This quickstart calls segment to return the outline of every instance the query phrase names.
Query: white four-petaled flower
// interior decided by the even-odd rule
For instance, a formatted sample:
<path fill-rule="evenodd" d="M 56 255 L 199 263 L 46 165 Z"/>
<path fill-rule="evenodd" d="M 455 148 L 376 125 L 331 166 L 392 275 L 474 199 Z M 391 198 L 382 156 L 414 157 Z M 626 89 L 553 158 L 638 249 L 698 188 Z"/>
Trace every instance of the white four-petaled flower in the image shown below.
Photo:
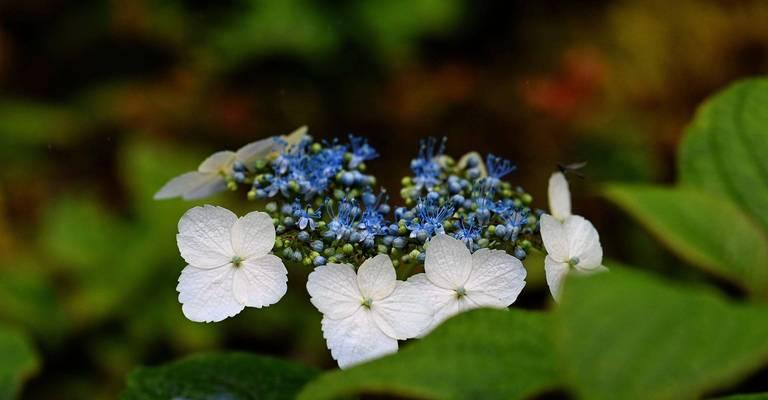
<path fill-rule="evenodd" d="M 225 190 L 226 186 L 225 176 L 232 172 L 235 162 L 240 162 L 249 169 L 257 160 L 264 159 L 272 152 L 276 150 L 284 144 L 295 145 L 306 135 L 307 127 L 302 127 L 286 136 L 281 136 L 281 142 L 272 137 L 253 142 L 242 147 L 235 152 L 231 151 L 219 151 L 206 158 L 199 166 L 197 171 L 191 171 L 178 176 L 167 182 L 154 196 L 156 200 L 180 197 L 187 200 L 201 199 Z"/>
<path fill-rule="evenodd" d="M 348 264 L 329 264 L 316 268 L 308 277 L 307 288 L 313 305 L 323 314 L 322 329 L 332 355 L 342 369 L 346 367 L 396 352 L 398 348 L 398 341 L 418 336 L 428 327 L 432 319 L 432 312 L 427 299 L 413 284 L 396 280 L 396 272 L 388 255 L 378 255 L 363 262 L 356 274 L 353 266 Z"/>
<path fill-rule="evenodd" d="M 278 302 L 287 291 L 287 271 L 282 261 L 276 256 L 269 254 L 275 242 L 275 228 L 268 214 L 261 212 L 252 212 L 240 218 L 227 209 L 214 206 L 193 207 L 183 215 L 178 224 L 177 242 L 181 255 L 188 264 L 182 271 L 177 288 L 184 315 L 190 320 L 198 322 L 217 322 L 237 314 L 247 307 L 264 307 Z"/>
<path fill-rule="evenodd" d="M 505 308 L 513 303 L 525 285 L 526 271 L 519 259 L 499 250 L 481 249 L 472 254 L 463 242 L 447 235 L 437 235 L 430 240 L 426 248 L 425 273 L 415 275 L 408 279 L 409 283 L 415 284 L 419 291 L 425 294 L 436 313 L 428 331 L 450 317 L 461 312 L 480 307 Z"/>
<path fill-rule="evenodd" d="M 545 270 L 547 283 L 554 299 L 559 301 L 565 278 L 571 269 L 580 273 L 588 274 L 607 270 L 602 264 L 602 249 L 597 231 L 589 221 L 580 216 L 571 214 L 571 202 L 569 186 L 564 174 L 557 172 L 550 177 L 548 191 L 551 215 L 543 214 L 540 219 L 540 230 L 542 239 L 548 254 L 545 259 Z"/>

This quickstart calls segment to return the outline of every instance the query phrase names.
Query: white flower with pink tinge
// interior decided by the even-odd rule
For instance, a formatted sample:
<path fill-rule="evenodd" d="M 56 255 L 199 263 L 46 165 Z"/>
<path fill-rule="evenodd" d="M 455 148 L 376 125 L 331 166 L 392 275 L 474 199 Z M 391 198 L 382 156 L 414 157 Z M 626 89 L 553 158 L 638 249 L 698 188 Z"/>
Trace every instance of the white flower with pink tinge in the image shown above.
<path fill-rule="evenodd" d="M 396 280 L 396 272 L 388 255 L 378 255 L 363 262 L 356 273 L 353 266 L 348 264 L 328 264 L 316 268 L 308 277 L 307 287 L 312 303 L 323 315 L 322 330 L 332 355 L 342 369 L 398 351 L 398 341 L 418 336 L 427 328 L 432 320 L 432 312 L 427 299 L 413 284 Z"/>
<path fill-rule="evenodd" d="M 452 316 L 465 311 L 481 307 L 506 308 L 515 301 L 525 285 L 525 280 L 527 273 L 520 260 L 500 250 L 481 249 L 471 254 L 463 242 L 445 234 L 434 236 L 427 244 L 424 268 L 426 273 L 414 275 L 407 281 L 416 285 L 419 291 L 427 295 L 435 313 L 434 318 L 427 332 Z"/>
<path fill-rule="evenodd" d="M 154 196 L 155 201 L 180 197 L 186 200 L 201 199 L 225 190 L 227 186 L 225 177 L 231 173 L 236 162 L 242 163 L 245 167 L 250 168 L 258 160 L 265 159 L 271 153 L 277 150 L 284 145 L 295 145 L 303 139 L 307 131 L 307 127 L 302 127 L 288 135 L 281 136 L 279 141 L 277 137 L 271 137 L 250 143 L 242 147 L 235 152 L 230 150 L 216 152 L 207 158 L 201 163 L 196 171 L 191 171 L 178 176 L 167 182 Z"/>
<path fill-rule="evenodd" d="M 570 271 L 585 274 L 589 274 L 608 270 L 602 264 L 602 258 L 603 254 L 598 232 L 590 222 L 581 216 L 571 214 L 571 197 L 568 183 L 563 173 L 557 172 L 550 177 L 548 191 L 551 214 L 543 214 L 540 219 L 540 230 L 543 243 L 548 254 L 545 259 L 545 267 L 546 279 L 554 300 L 559 301 L 562 291 L 565 278 Z"/>
<path fill-rule="evenodd" d="M 240 313 L 246 307 L 261 308 L 275 303 L 283 297 L 287 290 L 287 271 L 282 261 L 276 256 L 269 254 L 275 243 L 275 228 L 268 214 L 261 212 L 252 212 L 240 218 L 225 208 L 207 205 L 192 208 L 183 215 L 178 224 L 177 242 L 181 255 L 188 264 L 182 271 L 177 288 L 184 315 L 194 322 L 217 322 Z"/>

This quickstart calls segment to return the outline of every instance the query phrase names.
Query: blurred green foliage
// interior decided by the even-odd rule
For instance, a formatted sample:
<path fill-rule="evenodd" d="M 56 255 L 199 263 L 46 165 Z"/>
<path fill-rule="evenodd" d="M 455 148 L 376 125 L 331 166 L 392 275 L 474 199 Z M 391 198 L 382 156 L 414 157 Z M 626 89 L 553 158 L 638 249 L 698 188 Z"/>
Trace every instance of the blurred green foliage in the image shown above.
<path fill-rule="evenodd" d="M 306 123 L 323 139 L 351 132 L 368 136 L 383 156 L 370 166 L 392 190 L 406 170 L 418 138 L 431 134 L 449 136 L 449 152 L 490 151 L 515 160 L 521 168 L 512 179 L 537 195 L 536 203 L 543 208 L 546 178 L 557 163 L 587 160 L 586 179 L 574 181 L 575 208 L 594 221 L 604 238 L 606 254 L 678 279 L 719 286 L 734 294 L 718 277 L 757 292 L 764 276 L 738 249 L 751 247 L 756 258 L 762 258 L 758 234 L 722 249 L 707 234 L 755 229 L 751 215 L 764 223 L 761 192 L 749 190 L 767 168 L 758 156 L 749 163 L 719 165 L 701 175 L 698 163 L 705 159 L 743 160 L 745 151 L 764 152 L 764 93 L 740 86 L 702 109 L 687 134 L 679 169 L 683 183 L 709 188 L 731 199 L 735 205 L 713 205 L 723 215 L 655 229 L 672 254 L 589 193 L 604 181 L 643 183 L 675 180 L 675 153 L 684 126 L 701 100 L 735 78 L 768 71 L 768 9 L 765 1 L 655 0 L 524 2 L 472 2 L 464 0 L 280 1 L 90 0 L 83 2 L 0 2 L 0 299 L 0 321 L 28 333 L 29 341 L 13 333 L 12 346 L 26 358 L 28 344 L 40 354 L 39 369 L 31 356 L 10 369 L 12 383 L 38 372 L 21 393 L 28 398 L 114 398 L 123 388 L 125 374 L 139 365 L 158 364 L 198 351 L 224 349 L 265 353 L 320 367 L 332 367 L 319 328 L 320 316 L 308 303 L 304 287 L 307 269 L 290 267 L 289 293 L 279 304 L 212 326 L 184 320 L 173 289 L 183 262 L 177 255 L 174 237 L 179 216 L 195 203 L 151 201 L 152 194 L 169 178 L 194 168 L 211 150 L 229 148 Z M 549 307 L 537 254 L 525 262 L 531 279 L 517 305 L 529 308 Z M 680 375 L 680 385 L 661 390 L 712 389 L 682 378 L 738 379 L 721 371 L 706 371 L 706 375 Z M 566 380 L 581 394 L 608 389 L 603 382 Z M 254 207 L 225 194 L 210 200 L 240 212 Z M 455 333 L 446 330 L 442 339 L 429 339 L 395 357 L 430 351 L 430 340 L 446 340 Z M 538 324 L 538 315 L 513 312 L 506 319 Z M 718 225 L 693 241 L 686 232 L 708 224 Z M 707 256 L 690 258 L 670 237 Z M 733 173 L 737 180 L 713 189 L 721 173 Z M 742 134 L 752 143 L 747 150 L 732 139 Z M 715 274 L 679 268 L 689 262 Z M 432 395 L 458 396 L 448 385 Z M 698 144 L 720 142 L 711 155 Z M 464 318 L 485 325 L 481 313 Z M 0 367 L 0 393 L 5 379 L 4 363 Z M 767 390 L 746 381 L 747 389 Z M 363 381 L 348 385 L 368 390 Z M 381 373 L 400 375 L 396 367 Z"/>
<path fill-rule="evenodd" d="M 293 399 L 303 385 L 317 374 L 316 370 L 280 360 L 246 354 L 233 353 L 224 355 L 217 354 L 197 355 L 166 366 L 140 369 L 131 373 L 126 389 L 121 398 L 127 400 L 160 399 L 182 398 L 192 400 L 218 398 L 224 398 L 233 400 L 258 398 L 268 400 Z"/>
<path fill-rule="evenodd" d="M 2 358 L 0 358 L 0 399 L 11 399 L 15 398 L 21 387 L 23 381 L 39 368 L 39 364 L 38 357 L 28 339 L 20 332 L 6 326 L 0 326 L 0 354 L 2 354 Z"/>

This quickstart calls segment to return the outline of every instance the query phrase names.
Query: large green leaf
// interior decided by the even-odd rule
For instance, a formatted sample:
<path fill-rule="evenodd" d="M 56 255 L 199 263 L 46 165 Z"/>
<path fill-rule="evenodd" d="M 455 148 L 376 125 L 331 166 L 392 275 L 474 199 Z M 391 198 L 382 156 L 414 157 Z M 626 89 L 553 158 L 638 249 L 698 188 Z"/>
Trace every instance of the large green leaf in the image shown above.
<path fill-rule="evenodd" d="M 607 197 L 626 211 L 648 229 L 673 251 L 690 263 L 727 279 L 751 292 L 755 296 L 765 298 L 768 294 L 768 239 L 759 226 L 728 200 L 706 192 L 683 188 L 670 189 L 658 187 L 630 185 L 612 185 L 604 191 Z"/>
<path fill-rule="evenodd" d="M 24 335 L 15 330 L 4 326 L 0 326 L 0 400 L 4 400 L 16 398 L 23 381 L 35 372 L 38 367 L 38 362 L 36 354 L 30 343 Z"/>
<path fill-rule="evenodd" d="M 768 197 L 765 190 L 768 185 L 768 103 L 768 79 L 751 79 L 733 85 L 708 101 L 701 107 L 687 132 L 680 150 L 679 166 L 681 183 L 708 189 L 726 195 L 750 212 L 768 228 Z"/>
<path fill-rule="evenodd" d="M 331 399 L 354 393 L 371 393 L 400 395 L 434 399 L 508 399 L 523 398 L 556 386 L 558 379 L 555 369 L 548 319 L 544 314 L 513 310 L 476 310 L 458 316 L 448 321 L 424 339 L 408 346 L 395 355 L 345 370 L 328 373 L 307 385 L 298 398 L 308 400 Z"/>
<path fill-rule="evenodd" d="M 696 398 L 710 391 L 734 384 L 768 362 L 768 309 L 728 302 L 707 288 L 691 288 L 667 284 L 645 274 L 614 267 L 611 272 L 588 277 L 569 279 L 566 285 L 561 307 L 556 313 L 557 343 L 565 373 L 564 378 L 581 397 L 592 399 L 675 399 Z"/>
<path fill-rule="evenodd" d="M 127 388 L 122 394 L 122 400 L 151 400 L 184 399 L 188 400 L 219 399 L 235 400 L 268 399 L 292 399 L 303 385 L 316 375 L 316 371 L 304 366 L 266 357 L 240 353 L 230 353 L 193 356 L 164 366 L 141 368 L 133 372 L 128 378 Z"/>

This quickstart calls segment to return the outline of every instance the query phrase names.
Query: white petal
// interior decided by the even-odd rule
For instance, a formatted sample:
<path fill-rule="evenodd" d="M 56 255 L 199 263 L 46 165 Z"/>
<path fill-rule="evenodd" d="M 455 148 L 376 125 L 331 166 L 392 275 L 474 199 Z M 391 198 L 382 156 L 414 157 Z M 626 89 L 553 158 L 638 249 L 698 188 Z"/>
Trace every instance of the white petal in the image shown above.
<path fill-rule="evenodd" d="M 407 282 L 412 285 L 415 290 L 427 299 L 427 304 L 431 305 L 431 310 L 433 314 L 432 320 L 428 327 L 419 335 L 424 336 L 446 319 L 462 311 L 466 305 L 466 301 L 457 297 L 456 291 L 439 287 L 430 281 L 426 274 L 422 273 L 410 277 Z"/>
<path fill-rule="evenodd" d="M 476 304 L 489 307 L 506 308 L 515 301 L 525 285 L 525 279 L 527 272 L 520 260 L 503 251 L 497 250 L 480 249 L 472 255 L 473 265 L 472 271 L 465 287 L 470 301 Z"/>
<path fill-rule="evenodd" d="M 307 289 L 310 295 L 312 304 L 322 313 L 329 318 L 338 319 L 350 316 L 361 307 L 363 299 L 358 287 L 356 275 L 353 266 L 346 264 L 328 264 L 317 268 L 308 276 Z"/>
<path fill-rule="evenodd" d="M 365 260 L 359 268 L 357 274 L 357 280 L 360 291 L 364 298 L 381 299 L 391 294 L 395 287 L 396 279 L 396 273 L 389 256 L 384 254 L 380 254 L 372 258 Z"/>
<path fill-rule="evenodd" d="M 559 172 L 555 172 L 549 179 L 548 192 L 549 204 L 551 215 L 557 219 L 562 221 L 563 220 L 571 215 L 571 197 L 568 183 L 563 173 Z"/>
<path fill-rule="evenodd" d="M 257 258 L 252 258 L 245 261 L 235 271 L 233 291 L 235 296 L 238 301 L 248 307 L 254 307 L 259 308 L 277 303 L 283 297 L 287 291 L 287 270 L 279 257 L 272 255 L 267 255 Z"/>
<path fill-rule="evenodd" d="M 230 211 L 221 207 L 207 205 L 200 207 L 195 207 L 187 211 L 181 218 L 178 224 L 177 244 L 182 257 L 190 264 L 199 268 L 208 268 L 217 267 L 230 262 L 234 254 L 231 243 L 231 229 L 238 217 Z"/>
<path fill-rule="evenodd" d="M 252 212 L 236 220 L 231 231 L 231 237 L 232 247 L 236 255 L 244 259 L 252 257 L 260 257 L 270 252 L 274 246 L 276 234 L 274 225 L 271 217 L 267 214 L 263 212 Z"/>
<path fill-rule="evenodd" d="M 372 319 L 370 310 L 361 307 L 354 313 L 346 318 L 338 319 L 331 319 L 326 315 L 322 320 L 322 330 L 332 355 L 342 369 L 389 354 L 397 352 L 398 346 L 397 340 L 388 336 L 380 330 Z"/>
<path fill-rule="evenodd" d="M 547 283 L 553 297 L 556 301 L 560 300 L 564 280 L 569 271 L 569 267 L 567 263 L 559 262 L 548 256 L 545 259 L 545 270 Z"/>
<path fill-rule="evenodd" d="M 548 254 L 556 260 L 563 262 L 570 260 L 568 236 L 562 223 L 551 216 L 547 214 L 542 214 L 540 218 L 540 232 L 544 246 Z"/>
<path fill-rule="evenodd" d="M 207 174 L 207 181 L 196 188 L 189 191 L 183 194 L 182 197 L 185 200 L 196 200 L 206 198 L 215 194 L 225 191 L 227 187 L 225 179 L 219 174 Z"/>
<path fill-rule="evenodd" d="M 178 197 L 186 197 L 191 194 L 201 193 L 212 186 L 217 180 L 222 180 L 218 174 L 201 173 L 196 171 L 185 173 L 174 178 L 167 182 L 153 197 L 156 200 L 168 199 Z"/>
<path fill-rule="evenodd" d="M 472 266 L 472 261 L 471 254 L 463 242 L 447 235 L 441 234 L 432 238 L 427 245 L 425 263 L 425 271 L 429 279 L 436 285 L 446 289 L 455 289 L 464 285 L 470 274 Z"/>
<path fill-rule="evenodd" d="M 184 268 L 179 278 L 178 285 L 176 289 L 179 293 L 178 299 L 182 306 L 183 313 L 189 320 L 197 322 L 217 322 L 237 314 L 245 308 L 235 297 L 233 291 L 233 282 L 235 269 L 231 264 L 212 269 L 202 269 L 191 266 Z"/>
<path fill-rule="evenodd" d="M 577 265 L 579 269 L 587 270 L 596 268 L 601 265 L 603 252 L 599 239 L 599 235 L 593 225 L 587 220 L 579 216 L 573 215 L 564 221 L 564 229 L 568 238 L 569 246 L 568 252 L 571 258 L 576 257 L 579 261 Z"/>
<path fill-rule="evenodd" d="M 218 151 L 207 158 L 198 166 L 198 171 L 204 173 L 217 173 L 228 172 L 231 168 L 236 158 L 235 152 L 229 151 Z"/>
<path fill-rule="evenodd" d="M 374 320 L 382 331 L 389 336 L 401 340 L 416 337 L 426 330 L 432 324 L 433 313 L 429 299 L 417 284 L 405 282 L 397 282 L 397 286 L 392 294 L 381 300 L 373 301 L 371 309 Z"/>
<path fill-rule="evenodd" d="M 302 126 L 287 135 L 283 135 L 282 138 L 289 146 L 293 146 L 299 144 L 306 135 L 308 131 L 308 126 Z"/>
<path fill-rule="evenodd" d="M 272 152 L 275 143 L 275 139 L 271 137 L 265 139 L 259 140 L 248 144 L 240 148 L 236 153 L 236 159 L 244 164 L 248 168 L 252 168 L 254 163 L 259 160 L 264 159 Z"/>

